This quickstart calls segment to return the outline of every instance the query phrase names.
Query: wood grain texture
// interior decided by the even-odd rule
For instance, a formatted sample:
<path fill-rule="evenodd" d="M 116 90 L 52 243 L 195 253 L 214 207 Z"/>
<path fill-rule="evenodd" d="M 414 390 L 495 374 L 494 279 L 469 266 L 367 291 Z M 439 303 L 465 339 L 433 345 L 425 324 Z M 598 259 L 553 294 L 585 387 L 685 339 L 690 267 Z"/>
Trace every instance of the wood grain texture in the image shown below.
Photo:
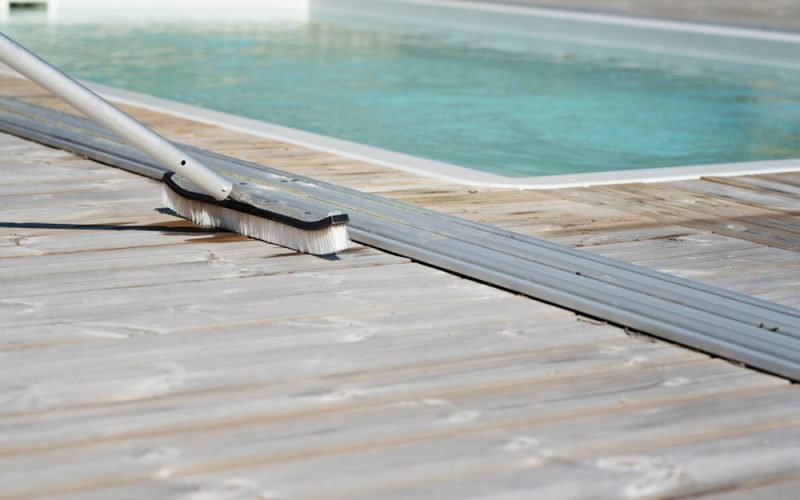
<path fill-rule="evenodd" d="M 178 498 L 475 498 L 502 493 L 509 498 L 652 497 L 746 491 L 785 492 L 796 481 L 800 394 L 795 385 L 684 349 L 630 334 L 614 326 L 358 245 L 329 261 L 214 230 L 199 229 L 162 211 L 158 183 L 4 135 L 0 139 L 0 204 L 0 497 Z M 790 204 L 800 183 L 794 174 L 641 186 L 531 192 L 475 189 L 436 181 L 141 110 L 128 110 L 178 140 L 520 231 L 791 304 L 799 303 L 797 250 L 790 247 L 798 220 Z M 3 92 L 55 105 L 26 83 L 3 79 Z M 727 227 L 742 219 L 749 220 L 745 229 Z"/>

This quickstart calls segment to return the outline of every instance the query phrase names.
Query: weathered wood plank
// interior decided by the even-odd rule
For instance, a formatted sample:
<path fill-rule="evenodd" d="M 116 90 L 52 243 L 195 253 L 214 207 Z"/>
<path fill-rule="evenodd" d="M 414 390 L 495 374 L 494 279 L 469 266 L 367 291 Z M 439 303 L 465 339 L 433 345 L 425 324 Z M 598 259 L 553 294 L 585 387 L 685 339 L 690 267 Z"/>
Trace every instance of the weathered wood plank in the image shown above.
<path fill-rule="evenodd" d="M 797 212 L 800 201 L 797 197 L 789 196 L 779 192 L 762 190 L 751 186 L 746 187 L 729 183 L 711 182 L 705 179 L 699 180 L 675 182 L 666 184 L 671 188 L 687 192 L 694 193 L 703 197 L 730 201 L 738 205 L 750 206 L 759 211 L 766 209 L 775 212 Z"/>
<path fill-rule="evenodd" d="M 77 292 L 67 296 L 59 294 L 41 295 L 29 300 L 14 301 L 9 297 L 0 325 L 10 326 L 24 320 L 27 324 L 45 324 L 56 322 L 67 313 L 74 320 L 92 317 L 112 317 L 135 311 L 150 310 L 154 312 L 200 303 L 209 303 L 209 308 L 224 313 L 228 303 L 247 304 L 258 309 L 258 304 L 263 302 L 262 290 L 270 286 L 270 311 L 291 315 L 304 314 L 320 307 L 314 302 L 335 291 L 353 307 L 385 297 L 412 297 L 418 294 L 427 301 L 446 291 L 450 297 L 476 293 L 484 298 L 504 293 L 493 289 L 480 290 L 473 282 L 457 279 L 440 272 L 430 272 L 419 265 L 395 264 L 366 269 L 353 268 L 345 269 L 333 267 L 324 271 L 306 271 L 278 274 L 241 271 L 236 269 L 222 271 L 223 275 L 216 278 L 193 280 L 191 276 L 177 275 L 168 276 L 149 287 L 116 288 L 113 283 L 100 290 Z M 298 298 L 307 295 L 309 303 L 298 303 Z M 92 307 L 76 308 L 76 304 L 86 304 Z M 342 288 L 343 283 L 352 285 L 352 289 Z M 181 293 L 190 290 L 191 294 Z"/>
<path fill-rule="evenodd" d="M 669 372 L 630 381 L 628 388 L 612 395 L 603 390 L 602 380 L 569 386 L 527 386 L 516 405 L 508 406 L 504 391 L 481 385 L 459 393 L 436 393 L 423 399 L 400 399 L 408 404 L 377 407 L 365 406 L 370 394 L 354 395 L 325 404 L 324 419 L 315 418 L 303 427 L 309 431 L 299 435 L 289 430 L 317 412 L 289 411 L 283 421 L 257 411 L 253 419 L 244 416 L 215 425 L 205 422 L 183 422 L 179 427 L 160 426 L 157 432 L 134 431 L 126 442 L 136 441 L 127 449 L 146 450 L 174 442 L 181 451 L 181 458 L 171 461 L 169 479 L 219 472 L 249 470 L 256 478 L 270 477 L 277 482 L 276 471 L 284 470 L 294 478 L 298 470 L 290 465 L 300 460 L 311 470 L 331 466 L 332 461 L 346 458 L 370 469 L 368 484 L 379 488 L 389 472 L 403 476 L 394 463 L 401 455 L 422 457 L 429 468 L 426 476 L 452 466 L 454 457 L 466 456 L 469 463 L 482 462 L 495 477 L 519 470 L 507 463 L 514 456 L 502 448 L 515 436 L 539 436 L 550 453 L 542 453 L 542 461 L 582 460 L 595 456 L 578 437 L 585 436 L 589 444 L 618 434 L 621 438 L 603 449 L 618 454 L 641 448 L 654 439 L 662 443 L 681 441 L 688 444 L 705 435 L 736 435 L 744 429 L 763 429 L 764 417 L 784 419 L 787 425 L 798 421 L 794 415 L 788 420 L 787 410 L 768 412 L 756 421 L 750 416 L 737 413 L 693 419 L 694 429 L 680 428 L 680 440 L 666 430 L 677 431 L 673 415 L 683 415 L 685 421 L 687 408 L 697 406 L 707 409 L 738 404 L 730 393 L 716 393 L 710 378 L 706 387 L 689 385 L 681 388 L 682 395 L 675 399 L 675 386 L 664 382 L 669 379 Z M 153 470 L 145 465 L 116 474 L 120 448 L 113 435 L 68 448 L 71 461 L 40 472 L 69 482 L 58 489 L 93 488 L 109 480 L 113 484 L 147 481 Z M 780 390 L 759 385 L 742 387 L 739 394 L 760 393 L 759 400 L 775 399 Z M 632 414 L 651 424 L 628 433 L 614 434 L 628 425 L 621 416 Z M 474 448 L 472 436 L 494 436 L 494 446 Z M 52 444 L 40 448 L 39 454 L 62 454 L 68 450 Z M 98 456 L 105 458 L 90 470 L 78 467 L 80 463 Z M 502 460 L 505 471 L 497 471 L 493 458 Z M 397 418 L 403 416 L 403 433 L 398 435 Z M 18 455 L 14 461 L 24 466 L 29 459 Z M 719 421 L 726 423 L 725 431 L 717 432 Z M 470 453 L 459 453 L 465 441 Z M 348 485 L 337 480 L 331 487 Z M 216 450 L 210 457 L 201 450 Z M 319 393 L 311 393 L 310 398 L 319 399 Z M 360 460 L 365 453 L 369 466 Z M 194 434 L 192 441 L 180 437 Z M 447 450 L 450 461 L 441 455 Z M 46 488 L 54 491 L 52 481 Z M 41 480 L 32 486 L 41 488 Z"/>
<path fill-rule="evenodd" d="M 513 450 L 504 463 L 479 463 L 463 459 L 422 470 L 413 471 L 416 475 L 402 473 L 393 477 L 377 476 L 385 480 L 377 484 L 365 484 L 353 475 L 350 488 L 341 493 L 342 498 L 380 497 L 395 498 L 423 498 L 427 495 L 446 497 L 453 495 L 468 498 L 484 498 L 502 491 L 505 498 L 584 498 L 588 495 L 603 498 L 675 498 L 705 496 L 708 492 L 723 491 L 717 498 L 754 498 L 749 486 L 755 486 L 753 493 L 774 491 L 777 495 L 764 498 L 795 498 L 794 493 L 784 497 L 797 478 L 797 462 L 798 430 L 794 428 L 763 433 L 760 440 L 745 442 L 735 438 L 698 444 L 675 450 L 660 450 L 644 454 L 593 457 L 581 460 L 573 460 L 544 443 L 544 439 L 523 435 L 509 440 L 507 446 Z M 276 485 L 271 475 L 243 472 L 249 479 L 248 486 L 256 487 L 262 483 Z M 499 439 L 486 436 L 482 447 L 476 443 L 471 453 L 500 446 Z M 234 477 L 232 473 L 218 473 L 215 477 L 220 485 Z M 588 490 L 575 483 L 575 476 L 592 485 Z M 210 489 L 215 482 L 210 481 L 204 485 Z M 315 498 L 313 491 L 306 491 L 310 498 Z M 470 456 L 466 449 L 461 457 Z M 759 445 L 769 441 L 770 447 Z"/>
<path fill-rule="evenodd" d="M 17 261 L 9 259 L 0 259 L 0 279 L 8 279 L 28 277 L 33 279 L 47 275 L 54 277 L 64 274 L 145 268 L 155 266 L 197 262 L 217 263 L 223 265 L 246 262 L 253 259 L 276 259 L 269 261 L 277 265 L 279 258 L 297 255 L 295 251 L 274 245 L 263 245 L 248 239 L 219 241 L 208 239 L 197 245 L 184 245 L 182 241 L 177 241 L 169 245 L 147 246 L 146 252 L 136 247 L 72 253 L 67 256 L 58 253 L 41 255 L 34 259 L 26 259 Z M 389 263 L 408 262 L 405 258 L 388 255 L 371 248 L 354 244 L 353 248 L 336 255 L 340 260 L 365 262 L 374 260 Z M 194 227 L 187 221 L 176 223 L 175 228 Z M 73 237 L 77 230 L 66 231 L 66 236 Z M 172 226 L 164 224 L 164 232 L 168 233 Z M 93 230 L 104 234 L 105 229 L 98 228 Z M 57 233 L 57 229 L 47 234 Z"/>
<path fill-rule="evenodd" d="M 710 492 L 705 492 L 704 498 L 711 500 L 745 500 L 755 498 L 768 498 L 776 500 L 792 500 L 796 498 L 798 490 L 800 490 L 800 478 L 795 474 L 788 479 L 780 478 L 755 479 L 747 482 L 743 481 L 731 487 L 722 486 L 718 488 L 709 488 Z M 783 441 L 776 441 L 779 443 Z"/>
<path fill-rule="evenodd" d="M 739 187 L 767 194 L 780 194 L 787 198 L 789 198 L 796 204 L 800 197 L 800 187 L 782 181 L 771 179 L 767 176 L 739 176 L 737 177 L 705 177 L 704 180 L 715 183 Z"/>
<path fill-rule="evenodd" d="M 178 429 L 182 420 L 192 415 L 220 422 L 259 408 L 259 415 L 269 421 L 267 413 L 301 411 L 313 420 L 315 412 L 302 410 L 307 407 L 336 411 L 335 402 L 353 397 L 360 401 L 358 408 L 393 412 L 393 405 L 408 398 L 424 398 L 428 394 L 479 394 L 478 386 L 497 395 L 543 386 L 597 383 L 597 373 L 602 372 L 606 383 L 623 384 L 615 378 L 633 380 L 656 370 L 662 377 L 683 370 L 689 379 L 695 368 L 708 379 L 698 378 L 698 383 L 710 390 L 711 380 L 721 373 L 758 382 L 762 377 L 726 367 L 712 369 L 703 357 L 682 358 L 676 350 L 663 346 L 637 345 L 635 349 L 626 349 L 627 339 L 619 339 L 593 344 L 566 345 L 520 352 L 477 353 L 471 345 L 447 356 L 429 355 L 413 363 L 381 363 L 365 355 L 363 346 L 341 346 L 341 342 L 323 342 L 303 348 L 261 351 L 255 348 L 249 358 L 241 352 L 229 351 L 243 362 L 234 372 L 223 362 L 227 355 L 192 357 L 168 363 L 158 361 L 124 364 L 110 377 L 99 380 L 96 376 L 109 368 L 74 373 L 58 370 L 64 381 L 53 382 L 52 387 L 36 384 L 36 393 L 20 391 L 2 416 L 3 427 L 17 432 L 7 437 L 5 451 L 0 451 L 0 458 L 17 454 L 14 449 L 30 448 L 45 452 L 45 442 L 56 448 L 59 440 L 71 442 L 79 438 L 84 445 L 105 440 L 108 434 L 98 434 L 98 429 L 107 425 L 124 425 L 133 429 L 161 425 L 163 429 Z M 378 351 L 380 342 L 396 355 L 409 351 L 420 338 L 398 336 L 374 342 L 372 349 Z M 73 421 L 91 418 L 99 427 L 76 430 Z M 161 415 L 162 409 L 173 402 L 181 404 L 182 412 Z M 290 356 L 305 356 L 314 349 L 320 350 L 313 358 L 315 362 L 299 361 Z M 297 398 L 296 394 L 317 394 L 321 397 Z M 693 359 L 701 364 L 693 368 L 686 364 Z M 543 361 L 534 367 L 531 362 L 537 358 Z M 38 428 L 36 433 L 23 431 Z M 63 404 L 67 397 L 72 405 Z"/>
<path fill-rule="evenodd" d="M 666 183 L 661 183 L 656 186 L 647 184 L 626 186 L 627 192 L 653 203 L 662 204 L 678 210 L 684 209 L 712 216 L 744 221 L 769 227 L 773 227 L 772 219 L 781 217 L 787 206 L 791 207 L 794 200 L 778 195 L 760 195 L 749 191 L 698 180 Z M 798 224 L 782 225 L 776 229 L 793 232 L 798 232 Z M 614 192 L 620 187 L 609 186 L 601 189 L 607 189 Z M 791 222 L 793 218 L 785 218 Z"/>
<path fill-rule="evenodd" d="M 644 214 L 667 223 L 683 225 L 761 244 L 795 250 L 800 244 L 798 237 L 799 227 L 786 228 L 784 222 L 791 220 L 794 216 L 774 213 L 763 210 L 750 210 L 739 207 L 730 209 L 724 206 L 718 206 L 717 200 L 697 199 L 698 203 L 705 206 L 688 205 L 694 197 L 690 196 L 666 202 L 663 197 L 668 196 L 668 192 L 656 192 L 652 198 L 645 193 L 653 192 L 649 187 L 644 194 L 627 185 L 623 188 L 598 187 L 587 190 L 560 190 L 559 194 L 565 197 L 583 199 L 591 198 L 593 202 L 602 206 L 612 206 L 620 209 L 637 210 Z"/>

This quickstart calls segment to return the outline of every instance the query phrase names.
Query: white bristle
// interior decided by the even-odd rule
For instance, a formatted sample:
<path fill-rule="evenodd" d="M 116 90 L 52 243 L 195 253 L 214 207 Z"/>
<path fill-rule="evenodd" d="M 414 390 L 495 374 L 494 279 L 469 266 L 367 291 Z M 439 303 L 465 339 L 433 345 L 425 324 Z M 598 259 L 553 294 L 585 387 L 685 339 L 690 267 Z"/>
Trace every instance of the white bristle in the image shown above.
<path fill-rule="evenodd" d="M 338 224 L 317 230 L 306 230 L 293 227 L 282 223 L 201 201 L 189 199 L 179 195 L 164 185 L 163 201 L 168 207 L 179 215 L 199 225 L 207 227 L 217 227 L 238 233 L 246 236 L 315 255 L 326 255 L 346 249 L 350 246 L 346 224 Z"/>

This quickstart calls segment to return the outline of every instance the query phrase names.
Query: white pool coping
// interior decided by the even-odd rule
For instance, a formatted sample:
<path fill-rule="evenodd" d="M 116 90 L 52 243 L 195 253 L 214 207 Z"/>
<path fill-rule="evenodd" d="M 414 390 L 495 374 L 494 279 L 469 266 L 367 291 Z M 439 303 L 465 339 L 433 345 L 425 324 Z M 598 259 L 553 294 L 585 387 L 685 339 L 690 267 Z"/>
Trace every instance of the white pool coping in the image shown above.
<path fill-rule="evenodd" d="M 521 177 L 508 177 L 396 152 L 222 112 L 105 85 L 83 82 L 89 87 L 110 100 L 255 136 L 284 142 L 308 148 L 448 182 L 478 187 L 525 189 L 549 189 L 631 183 L 650 183 L 697 179 L 706 176 L 724 177 L 800 171 L 800 159 L 794 159 L 668 167 L 573 174 Z M 769 43 L 788 44 L 800 49 L 800 36 L 792 34 L 642 19 L 596 14 L 588 14 L 545 9 L 449 0 L 378 0 L 386 4 L 410 4 L 449 8 L 467 9 L 478 14 L 488 12 L 540 17 L 546 20 L 561 19 L 569 22 L 596 23 L 616 29 L 626 26 L 640 30 L 671 31 L 673 38 L 676 30 L 712 36 L 760 41 L 758 50 L 769 49 Z M 0 65 L 0 73 L 23 78 L 5 66 Z"/>

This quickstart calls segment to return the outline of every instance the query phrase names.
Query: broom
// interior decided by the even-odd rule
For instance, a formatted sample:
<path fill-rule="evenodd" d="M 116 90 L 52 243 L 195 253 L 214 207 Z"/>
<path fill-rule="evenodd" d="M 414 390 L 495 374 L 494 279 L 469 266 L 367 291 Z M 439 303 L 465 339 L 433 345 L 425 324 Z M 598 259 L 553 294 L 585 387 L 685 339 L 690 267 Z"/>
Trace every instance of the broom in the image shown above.
<path fill-rule="evenodd" d="M 331 254 L 349 247 L 346 225 L 349 216 L 336 212 L 324 213 L 286 200 L 285 194 L 272 201 L 253 196 L 189 155 L 165 139 L 2 33 L 0 33 L 0 60 L 27 78 L 80 111 L 99 124 L 117 133 L 133 145 L 160 162 L 169 172 L 164 175 L 164 203 L 180 216 L 206 227 L 217 227 L 300 251 L 317 255 Z"/>

